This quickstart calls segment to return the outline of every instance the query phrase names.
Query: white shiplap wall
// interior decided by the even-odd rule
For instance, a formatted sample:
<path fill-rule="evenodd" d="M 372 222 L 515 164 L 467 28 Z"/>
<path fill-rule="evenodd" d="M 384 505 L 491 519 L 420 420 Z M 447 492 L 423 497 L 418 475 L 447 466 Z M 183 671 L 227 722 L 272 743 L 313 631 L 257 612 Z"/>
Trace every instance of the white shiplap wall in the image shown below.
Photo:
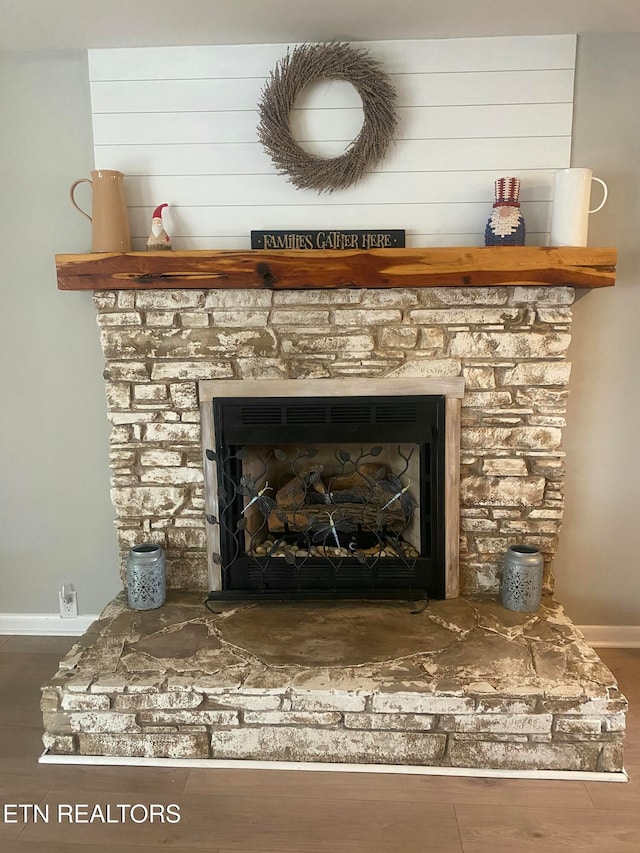
<path fill-rule="evenodd" d="M 493 181 L 502 175 L 517 175 L 522 181 L 521 198 L 529 245 L 546 244 L 550 206 L 550 172 L 570 165 L 576 36 L 370 42 L 358 43 L 382 62 L 398 93 L 400 124 L 391 150 L 382 162 L 354 188 L 329 194 L 297 189 L 276 172 L 257 138 L 257 104 L 269 72 L 286 53 L 287 45 L 249 45 L 91 50 L 89 56 L 96 168 L 118 168 L 126 174 L 125 184 L 134 248 L 144 248 L 152 207 L 168 201 L 165 221 L 175 249 L 249 248 L 251 229 L 406 228 L 408 246 L 482 245 L 484 228 L 493 200 Z M 335 157 L 358 133 L 362 116 L 357 95 L 349 84 L 321 80 L 302 94 L 291 119 L 296 138 L 318 153 Z"/>

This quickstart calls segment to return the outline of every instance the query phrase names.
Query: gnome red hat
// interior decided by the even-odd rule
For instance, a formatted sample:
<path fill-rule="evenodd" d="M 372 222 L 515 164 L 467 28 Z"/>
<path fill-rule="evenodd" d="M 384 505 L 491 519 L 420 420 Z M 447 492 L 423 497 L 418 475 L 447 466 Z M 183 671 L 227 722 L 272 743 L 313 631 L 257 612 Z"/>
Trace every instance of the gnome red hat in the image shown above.
<path fill-rule="evenodd" d="M 156 207 L 153 212 L 151 232 L 147 241 L 147 250 L 164 250 L 171 249 L 171 241 L 169 236 L 165 231 L 162 220 L 162 211 L 169 205 L 165 203 Z"/>

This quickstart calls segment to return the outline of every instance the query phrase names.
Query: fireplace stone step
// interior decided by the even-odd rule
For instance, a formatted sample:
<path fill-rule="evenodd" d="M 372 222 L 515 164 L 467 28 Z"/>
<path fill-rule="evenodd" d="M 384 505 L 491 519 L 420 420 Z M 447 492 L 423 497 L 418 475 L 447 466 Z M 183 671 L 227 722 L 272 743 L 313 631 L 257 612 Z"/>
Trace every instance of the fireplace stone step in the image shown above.
<path fill-rule="evenodd" d="M 131 611 L 122 592 L 64 658 L 57 673 L 42 689 L 44 744 L 51 755 L 280 761 L 618 773 L 622 770 L 626 704 L 614 678 L 556 602 L 546 598 L 538 613 L 522 614 L 506 610 L 491 596 L 434 601 L 420 614 L 401 602 L 221 603 L 216 614 L 206 609 L 201 592 L 172 591 L 164 607 L 150 611 Z"/>

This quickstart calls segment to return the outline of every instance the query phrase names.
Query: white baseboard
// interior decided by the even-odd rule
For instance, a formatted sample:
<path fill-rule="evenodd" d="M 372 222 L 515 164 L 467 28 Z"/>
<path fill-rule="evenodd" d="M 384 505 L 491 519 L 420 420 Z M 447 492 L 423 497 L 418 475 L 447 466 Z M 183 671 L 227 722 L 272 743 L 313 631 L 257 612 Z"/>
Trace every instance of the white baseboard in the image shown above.
<path fill-rule="evenodd" d="M 581 781 L 590 782 L 625 783 L 630 780 L 625 770 L 610 773 L 591 771 L 525 770 L 431 766 L 331 763 L 220 759 L 156 758 L 50 754 L 46 749 L 39 759 L 39 763 L 63 765 L 120 766 L 225 769 L 328 772 L 415 775 L 434 775 L 454 777 L 466 777 Z"/>
<path fill-rule="evenodd" d="M 630 625 L 589 625 L 585 626 L 578 626 L 579 630 L 584 634 L 586 640 L 591 646 L 598 647 L 640 648 L 640 626 Z"/>
<path fill-rule="evenodd" d="M 93 622 L 99 618 L 98 614 L 90 614 L 67 618 L 62 618 L 58 613 L 0 613 L 0 635 L 7 635 L 78 636 L 84 633 Z"/>

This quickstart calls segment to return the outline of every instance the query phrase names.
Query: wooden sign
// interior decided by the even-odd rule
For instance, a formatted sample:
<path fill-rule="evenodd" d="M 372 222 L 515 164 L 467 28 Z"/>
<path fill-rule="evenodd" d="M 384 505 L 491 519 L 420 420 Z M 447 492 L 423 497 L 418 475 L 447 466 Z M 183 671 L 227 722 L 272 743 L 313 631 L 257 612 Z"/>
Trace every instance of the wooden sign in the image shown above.
<path fill-rule="evenodd" d="M 310 231 L 300 230 L 266 231 L 251 230 L 251 248 L 269 250 L 307 250 L 318 249 L 367 250 L 405 247 L 405 230 L 314 230 Z"/>

